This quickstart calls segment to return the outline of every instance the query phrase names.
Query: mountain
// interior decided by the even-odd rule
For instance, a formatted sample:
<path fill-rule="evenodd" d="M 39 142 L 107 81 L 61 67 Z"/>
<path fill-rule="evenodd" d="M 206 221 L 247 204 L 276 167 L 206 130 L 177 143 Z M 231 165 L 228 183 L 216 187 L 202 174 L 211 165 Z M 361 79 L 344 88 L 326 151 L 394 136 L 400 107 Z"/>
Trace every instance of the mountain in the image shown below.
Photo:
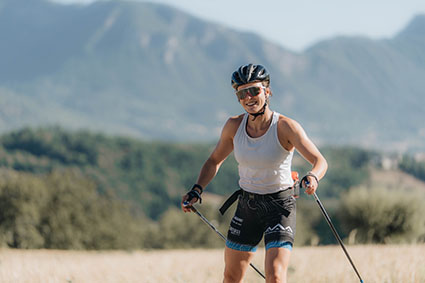
<path fill-rule="evenodd" d="M 69 128 L 82 128 L 152 140 L 197 141 L 216 140 L 227 116 L 242 113 L 230 85 L 230 74 L 241 64 L 252 62 L 265 65 L 270 70 L 273 95 L 271 102 L 272 109 L 298 120 L 317 143 L 331 144 L 355 144 L 368 147 L 395 150 L 417 150 L 425 145 L 424 113 L 421 108 L 425 103 L 423 92 L 425 88 L 425 15 L 419 15 L 403 30 L 391 39 L 375 40 L 364 37 L 339 37 L 320 42 L 299 54 L 269 42 L 256 34 L 239 32 L 195 17 L 165 5 L 125 1 L 101 1 L 88 5 L 63 5 L 41 0 L 16 1 L 0 0 L 0 132 L 25 126 L 56 124 Z"/>

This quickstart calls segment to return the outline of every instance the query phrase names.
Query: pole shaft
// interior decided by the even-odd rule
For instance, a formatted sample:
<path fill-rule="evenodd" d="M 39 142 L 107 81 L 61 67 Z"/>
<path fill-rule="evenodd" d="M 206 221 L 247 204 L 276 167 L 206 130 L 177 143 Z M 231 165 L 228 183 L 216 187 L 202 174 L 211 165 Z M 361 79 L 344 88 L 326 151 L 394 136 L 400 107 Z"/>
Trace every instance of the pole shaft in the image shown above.
<path fill-rule="evenodd" d="M 225 241 L 227 241 L 226 237 L 214 226 L 197 210 L 196 209 L 195 207 L 194 210 L 195 208 L 195 212 L 203 221 L 205 223 L 213 230 Z"/>
<path fill-rule="evenodd" d="M 331 229 L 335 237 L 341 246 L 345 254 L 353 268 L 355 272 L 360 280 L 361 283 L 363 282 L 363 281 L 351 258 L 348 253 L 340 237 L 331 221 L 331 220 L 324 207 L 318 197 L 316 193 L 314 191 L 314 197 L 321 210 L 322 213 Z"/>

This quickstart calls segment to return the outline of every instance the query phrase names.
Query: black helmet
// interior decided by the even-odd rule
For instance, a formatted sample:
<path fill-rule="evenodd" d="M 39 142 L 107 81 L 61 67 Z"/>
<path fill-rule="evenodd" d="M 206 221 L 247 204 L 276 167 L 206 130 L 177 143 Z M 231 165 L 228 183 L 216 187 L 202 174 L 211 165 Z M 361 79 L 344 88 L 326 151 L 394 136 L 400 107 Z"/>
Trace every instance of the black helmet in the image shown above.
<path fill-rule="evenodd" d="M 231 81 L 232 87 L 236 89 L 241 85 L 253 82 L 259 81 L 263 81 L 267 82 L 266 87 L 268 87 L 270 82 L 270 76 L 267 70 L 262 65 L 258 65 L 248 64 L 242 66 L 236 71 L 232 74 L 232 78 Z"/>

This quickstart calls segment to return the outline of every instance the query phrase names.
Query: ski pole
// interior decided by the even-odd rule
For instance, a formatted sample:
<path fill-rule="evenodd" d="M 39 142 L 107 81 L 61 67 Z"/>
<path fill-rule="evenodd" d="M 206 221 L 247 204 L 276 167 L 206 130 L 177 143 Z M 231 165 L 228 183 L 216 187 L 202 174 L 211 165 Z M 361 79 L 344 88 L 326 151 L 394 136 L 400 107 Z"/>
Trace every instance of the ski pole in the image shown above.
<path fill-rule="evenodd" d="M 348 253 L 348 252 L 345 247 L 330 218 L 321 202 L 316 193 L 315 191 L 313 195 L 316 201 L 320 208 L 323 215 L 331 229 L 334 235 L 338 242 L 341 246 L 346 256 L 351 264 L 361 283 L 363 283 L 363 280 L 360 275 L 351 258 Z M 306 187 L 307 185 L 308 187 L 309 183 L 306 179 L 305 181 Z M 300 185 L 302 186 L 302 182 Z"/>
<path fill-rule="evenodd" d="M 199 216 L 204 223 L 205 223 L 213 230 L 226 242 L 227 240 L 227 238 L 207 219 L 193 206 L 191 206 L 192 210 Z M 265 279 L 265 278 L 264 274 L 251 263 L 250 264 L 250 265 L 261 277 Z M 185 202 L 184 205 L 185 205 L 189 204 Z"/>

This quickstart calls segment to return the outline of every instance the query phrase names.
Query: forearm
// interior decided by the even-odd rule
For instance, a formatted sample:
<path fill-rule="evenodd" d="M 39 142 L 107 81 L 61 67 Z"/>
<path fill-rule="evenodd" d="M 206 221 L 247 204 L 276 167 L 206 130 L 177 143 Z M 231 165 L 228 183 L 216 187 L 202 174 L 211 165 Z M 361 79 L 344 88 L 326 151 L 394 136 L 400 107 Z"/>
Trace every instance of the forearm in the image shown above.
<path fill-rule="evenodd" d="M 328 166 L 326 159 L 322 156 L 319 156 L 312 164 L 312 168 L 310 172 L 311 172 L 317 176 L 318 180 L 322 179 L 326 173 Z"/>
<path fill-rule="evenodd" d="M 214 162 L 210 157 L 204 164 L 201 170 L 197 180 L 197 184 L 201 185 L 204 188 L 208 185 L 215 176 L 217 173 L 222 163 L 223 162 L 219 163 Z"/>

